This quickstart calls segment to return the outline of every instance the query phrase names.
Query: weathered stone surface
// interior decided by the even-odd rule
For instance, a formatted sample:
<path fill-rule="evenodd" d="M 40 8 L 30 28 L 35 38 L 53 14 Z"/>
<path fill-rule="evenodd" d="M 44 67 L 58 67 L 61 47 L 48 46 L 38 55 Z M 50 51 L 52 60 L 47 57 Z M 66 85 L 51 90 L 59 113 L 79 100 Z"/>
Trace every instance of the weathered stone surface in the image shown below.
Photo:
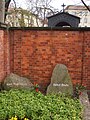
<path fill-rule="evenodd" d="M 90 104 L 87 92 L 87 90 L 83 90 L 85 91 L 82 91 L 82 93 L 79 97 L 79 99 L 81 103 L 84 108 L 83 113 L 83 120 L 90 120 Z"/>
<path fill-rule="evenodd" d="M 13 73 L 10 74 L 10 75 L 5 78 L 4 83 L 4 89 L 12 89 L 10 88 L 20 89 L 24 88 L 25 89 L 29 89 L 33 88 L 33 85 L 30 81 L 30 80 L 24 77 L 21 77 Z"/>
<path fill-rule="evenodd" d="M 49 94 L 56 93 L 54 94 L 62 93 L 73 94 L 73 88 L 70 76 L 69 75 L 68 71 L 66 66 L 62 64 L 57 64 L 54 69 L 52 74 L 51 81 L 51 82 L 47 89 L 47 94 Z"/>

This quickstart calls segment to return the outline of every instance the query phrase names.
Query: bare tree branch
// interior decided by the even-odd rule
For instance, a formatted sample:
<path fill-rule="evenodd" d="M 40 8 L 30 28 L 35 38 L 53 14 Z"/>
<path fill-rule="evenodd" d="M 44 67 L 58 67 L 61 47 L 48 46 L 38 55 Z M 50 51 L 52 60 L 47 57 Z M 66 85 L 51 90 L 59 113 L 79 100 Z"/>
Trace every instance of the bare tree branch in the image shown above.
<path fill-rule="evenodd" d="M 5 0 L 5 20 L 6 18 L 6 17 L 9 5 L 11 1 L 12 0 Z"/>
<path fill-rule="evenodd" d="M 83 0 L 81 0 L 81 1 L 87 9 L 90 13 L 90 9 Z"/>
<path fill-rule="evenodd" d="M 6 17 L 9 5 L 11 1 L 12 0 L 5 0 L 5 20 L 6 18 Z M 16 4 L 15 0 L 13 0 L 15 7 L 14 9 L 16 9 Z"/>
<path fill-rule="evenodd" d="M 27 0 L 28 5 L 27 5 L 29 10 L 33 13 L 37 15 L 38 15 L 38 20 L 39 18 L 42 22 L 42 26 L 45 26 L 47 19 L 45 18 L 49 15 L 52 15 L 57 12 L 56 11 L 53 7 L 50 6 L 50 2 L 53 0 Z"/>
<path fill-rule="evenodd" d="M 15 8 L 16 8 L 16 4 L 15 0 L 13 0 L 14 4 L 15 4 Z"/>

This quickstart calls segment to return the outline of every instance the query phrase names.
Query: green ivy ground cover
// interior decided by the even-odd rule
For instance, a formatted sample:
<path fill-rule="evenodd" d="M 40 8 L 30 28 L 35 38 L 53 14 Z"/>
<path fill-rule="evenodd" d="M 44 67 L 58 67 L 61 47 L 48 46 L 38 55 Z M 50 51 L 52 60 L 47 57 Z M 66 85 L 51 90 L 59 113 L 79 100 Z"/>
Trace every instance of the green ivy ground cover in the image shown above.
<path fill-rule="evenodd" d="M 28 118 L 30 120 L 82 120 L 82 107 L 79 101 L 80 100 L 72 99 L 71 97 L 67 97 L 64 95 L 50 95 L 46 96 L 39 92 L 39 93 L 34 92 L 36 91 L 22 90 L 12 90 L 8 91 L 1 91 L 0 94 L 0 120 L 7 120 L 15 116 L 17 116 L 20 120 L 24 118 Z"/>

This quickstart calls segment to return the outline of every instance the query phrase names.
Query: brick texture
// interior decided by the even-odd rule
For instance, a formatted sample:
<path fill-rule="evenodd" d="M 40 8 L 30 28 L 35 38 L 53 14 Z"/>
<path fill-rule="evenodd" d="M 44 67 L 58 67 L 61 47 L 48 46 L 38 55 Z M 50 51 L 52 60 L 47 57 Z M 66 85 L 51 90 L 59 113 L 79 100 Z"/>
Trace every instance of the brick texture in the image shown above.
<path fill-rule="evenodd" d="M 33 83 L 35 82 L 39 84 L 41 92 L 45 92 L 46 90 L 48 85 L 49 85 L 52 74 L 52 72 L 54 68 L 57 63 L 64 64 L 68 67 L 69 72 L 72 79 L 73 84 L 80 83 L 82 83 L 87 86 L 87 89 L 90 90 L 90 41 L 90 31 L 88 31 L 82 30 L 84 31 L 76 30 L 69 31 L 67 30 L 44 30 L 46 29 L 40 30 L 33 30 L 35 29 L 29 30 L 31 29 L 26 30 L 16 29 L 15 29 L 7 31 L 8 30 L 0 30 L 0 82 L 11 72 L 13 72 L 21 76 L 24 76 L 30 79 Z"/>
<path fill-rule="evenodd" d="M 83 54 L 83 83 L 86 83 L 86 85 L 89 91 L 90 89 L 90 64 L 89 66 L 90 62 L 90 31 L 86 31 L 88 32 L 84 32 L 83 35 L 83 41 L 84 45 Z"/>
<path fill-rule="evenodd" d="M 90 59 L 90 47 L 89 43 L 90 37 L 90 31 L 65 31 L 45 30 L 41 30 L 43 31 L 37 30 L 14 30 L 10 32 L 10 38 L 11 64 L 11 72 L 13 72 L 26 77 L 30 78 L 32 82 L 35 82 L 39 84 L 42 91 L 45 91 L 50 82 L 50 80 L 52 73 L 53 69 L 57 63 L 61 63 L 66 65 L 68 68 L 70 75 L 72 79 L 73 84 L 80 83 L 82 83 L 86 85 L 88 90 L 89 88 L 90 90 L 90 65 L 89 67 Z"/>
<path fill-rule="evenodd" d="M 9 44 L 7 34 L 8 33 L 3 30 L 0 30 L 0 84 L 4 79 L 10 72 L 9 65 L 10 67 L 9 62 L 9 57 L 10 59 L 9 54 Z"/>

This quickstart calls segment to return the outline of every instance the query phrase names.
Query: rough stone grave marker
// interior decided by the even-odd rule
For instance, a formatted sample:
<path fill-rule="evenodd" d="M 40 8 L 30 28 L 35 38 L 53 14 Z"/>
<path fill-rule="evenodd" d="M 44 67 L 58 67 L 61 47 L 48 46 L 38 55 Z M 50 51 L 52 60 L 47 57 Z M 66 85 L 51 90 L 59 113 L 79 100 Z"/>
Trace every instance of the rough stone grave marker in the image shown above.
<path fill-rule="evenodd" d="M 72 95 L 73 93 L 73 88 L 70 76 L 69 75 L 68 70 L 66 66 L 62 64 L 57 64 L 54 69 L 52 74 L 51 81 L 51 82 L 47 89 L 47 94 L 52 94 L 52 93 L 56 94 L 60 93 L 64 93 Z"/>
<path fill-rule="evenodd" d="M 21 77 L 16 74 L 12 73 L 10 75 L 5 78 L 4 83 L 4 89 L 12 89 L 10 88 L 19 89 L 24 89 L 22 88 L 26 89 L 30 89 L 33 88 L 33 85 L 30 81 L 30 80 L 24 77 Z"/>

